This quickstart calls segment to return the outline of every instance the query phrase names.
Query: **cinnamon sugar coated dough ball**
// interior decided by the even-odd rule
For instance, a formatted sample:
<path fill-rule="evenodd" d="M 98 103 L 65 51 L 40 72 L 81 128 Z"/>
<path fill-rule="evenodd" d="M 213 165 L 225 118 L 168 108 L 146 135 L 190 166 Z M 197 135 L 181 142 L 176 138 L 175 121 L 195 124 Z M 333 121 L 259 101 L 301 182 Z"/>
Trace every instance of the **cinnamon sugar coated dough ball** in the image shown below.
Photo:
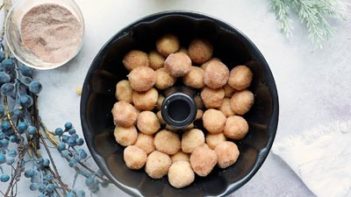
<path fill-rule="evenodd" d="M 196 115 L 195 120 L 197 120 L 201 119 L 203 115 L 203 111 L 198 109 Z"/>
<path fill-rule="evenodd" d="M 154 112 L 150 111 L 144 111 L 140 113 L 137 119 L 137 126 L 140 132 L 145 133 L 143 134 L 151 135 L 157 132 L 160 128 L 160 124 L 159 120 Z"/>
<path fill-rule="evenodd" d="M 205 142 L 205 136 L 203 132 L 199 129 L 193 129 L 189 130 L 184 133 L 183 133 L 181 141 L 181 148 L 184 153 L 192 153 L 195 148 L 204 144 Z"/>
<path fill-rule="evenodd" d="M 120 80 L 116 85 L 116 87 L 115 96 L 118 101 L 124 101 L 130 103 L 132 102 L 132 93 L 133 91 L 128 80 Z"/>
<path fill-rule="evenodd" d="M 158 91 L 154 88 L 151 89 L 145 92 L 136 92 L 134 91 L 132 95 L 132 100 L 135 107 L 139 110 L 146 110 L 150 111 L 156 107 L 158 98 Z"/>
<path fill-rule="evenodd" d="M 226 118 L 224 114 L 220 111 L 215 109 L 209 109 L 205 111 L 202 118 L 203 122 L 203 125 L 208 132 L 212 134 L 214 134 L 222 132 L 224 128 L 226 122 Z"/>
<path fill-rule="evenodd" d="M 194 39 L 190 44 L 188 50 L 189 55 L 192 61 L 198 64 L 201 64 L 207 61 L 212 57 L 213 51 L 213 47 L 211 43 L 205 40 L 199 39 Z"/>
<path fill-rule="evenodd" d="M 162 116 L 162 115 L 161 111 L 158 111 L 157 114 L 156 114 L 161 124 L 165 124 L 165 122 Z"/>
<path fill-rule="evenodd" d="M 157 70 L 156 69 L 156 74 L 157 78 L 156 79 L 156 83 L 155 85 L 158 89 L 163 90 L 168 88 L 172 86 L 173 86 L 176 81 L 176 77 L 175 79 L 165 68 L 161 68 Z"/>
<path fill-rule="evenodd" d="M 143 92 L 148 90 L 152 88 L 156 82 L 156 72 L 152 69 L 148 67 L 138 67 L 134 69 L 129 73 L 128 78 L 130 82 L 130 84 L 133 90 L 140 92 Z"/>
<path fill-rule="evenodd" d="M 139 133 L 135 143 L 135 147 L 136 146 L 142 149 L 147 153 L 145 154 L 148 154 L 154 151 L 155 149 L 153 142 L 153 136 L 142 134 L 144 133 Z"/>
<path fill-rule="evenodd" d="M 231 107 L 234 113 L 236 114 L 243 115 L 249 111 L 254 103 L 254 96 L 252 92 L 247 90 L 243 90 L 245 91 L 237 92 L 232 96 L 232 97 L 230 101 Z"/>
<path fill-rule="evenodd" d="M 189 161 L 190 156 L 189 155 L 185 153 L 180 151 L 181 152 L 178 152 L 171 157 L 173 163 L 177 161 Z"/>
<path fill-rule="evenodd" d="M 249 67 L 248 67 L 244 65 L 240 65 L 235 67 L 231 70 L 229 80 L 228 79 L 228 84 L 233 88 L 240 91 L 241 90 L 243 90 L 249 87 L 251 83 L 253 75 L 253 74 Z"/>
<path fill-rule="evenodd" d="M 155 51 L 151 51 L 149 54 L 150 67 L 155 70 L 159 69 L 159 68 L 163 67 L 163 65 L 165 58 L 160 54 Z"/>
<path fill-rule="evenodd" d="M 231 98 L 231 97 L 235 91 L 232 87 L 227 84 L 224 86 L 225 96 L 225 97 L 230 98 Z"/>
<path fill-rule="evenodd" d="M 224 98 L 224 99 L 220 108 L 220 109 L 226 117 L 228 117 L 234 115 L 234 113 L 232 109 L 231 108 L 230 99 L 228 98 Z"/>
<path fill-rule="evenodd" d="M 235 143 L 228 141 L 224 141 L 226 142 L 222 142 L 216 146 L 215 151 L 217 155 L 218 160 L 218 164 L 220 168 L 226 168 L 234 164 L 237 160 L 240 154 L 237 146 Z"/>
<path fill-rule="evenodd" d="M 249 126 L 247 122 L 243 117 L 239 116 L 231 116 L 227 118 L 227 119 L 224 130 L 224 135 L 228 138 L 232 139 L 233 140 L 240 140 L 244 138 L 248 132 L 249 128 Z"/>
<path fill-rule="evenodd" d="M 192 66 L 190 72 L 189 72 L 184 76 L 183 81 L 185 85 L 196 89 L 199 89 L 204 87 L 204 71 L 202 68 L 194 66 Z"/>
<path fill-rule="evenodd" d="M 188 161 L 178 161 L 174 163 L 173 163 L 169 169 L 168 176 L 168 180 L 171 185 L 176 188 L 183 188 L 189 185 L 195 180 L 195 176 L 193 171 Z"/>
<path fill-rule="evenodd" d="M 114 130 L 114 135 L 116 142 L 123 146 L 127 146 L 132 145 L 136 142 L 138 134 L 136 129 L 135 126 L 128 127 L 126 128 L 117 126 Z"/>
<path fill-rule="evenodd" d="M 206 63 L 207 65 L 205 69 L 204 80 L 205 85 L 209 87 L 209 88 L 216 89 L 223 87 L 227 82 L 229 77 L 229 70 L 226 65 L 221 62 L 221 61 L 217 59 L 213 59 Z"/>
<path fill-rule="evenodd" d="M 189 130 L 194 128 L 194 124 L 192 123 L 188 125 L 184 130 Z"/>
<path fill-rule="evenodd" d="M 220 143 L 226 141 L 226 139 L 223 133 L 220 133 L 216 134 L 208 134 L 206 137 L 206 142 L 208 146 L 212 149 L 216 149 L 214 148 Z"/>
<path fill-rule="evenodd" d="M 140 169 L 144 166 L 147 160 L 147 155 L 144 150 L 141 149 L 136 146 L 132 145 L 125 148 L 123 152 L 123 157 L 126 164 L 128 168 L 135 170 Z"/>
<path fill-rule="evenodd" d="M 145 52 L 138 50 L 132 50 L 126 54 L 123 59 L 122 62 L 127 70 L 132 70 L 138 67 L 148 67 L 149 65 L 149 60 L 148 56 Z"/>
<path fill-rule="evenodd" d="M 170 131 L 176 131 L 176 127 L 175 129 L 173 126 L 166 124 L 165 129 L 166 129 Z"/>
<path fill-rule="evenodd" d="M 165 153 L 169 155 L 172 155 L 176 153 L 180 150 L 181 143 L 180 142 L 179 136 L 175 133 L 165 129 L 163 130 L 162 130 L 156 134 L 154 140 L 154 144 L 157 150 L 161 152 Z"/>
<path fill-rule="evenodd" d="M 188 72 L 190 72 L 192 66 L 191 61 L 191 59 L 186 54 L 181 52 L 176 52 L 178 53 L 173 53 L 169 55 L 166 59 L 164 63 L 164 66 L 170 74 L 174 77 L 181 77 L 185 76 Z"/>
<path fill-rule="evenodd" d="M 124 101 L 119 101 L 114 104 L 112 111 L 112 113 L 115 125 L 117 125 L 123 127 L 129 127 L 133 125 L 136 121 L 138 114 L 138 112 L 133 105 Z"/>
<path fill-rule="evenodd" d="M 179 50 L 180 46 L 178 38 L 176 36 L 169 34 L 167 34 L 157 40 L 156 43 L 156 47 L 158 52 L 164 56 L 166 57 L 167 56 L 170 54 L 175 52 Z"/>
<path fill-rule="evenodd" d="M 169 167 L 170 167 L 172 163 L 171 159 L 167 154 L 157 151 L 152 151 L 154 152 L 150 153 L 147 159 L 145 167 L 145 171 L 150 177 L 155 179 L 159 179 L 166 175 L 168 173 Z"/>
<path fill-rule="evenodd" d="M 203 177 L 207 176 L 212 170 L 217 163 L 217 156 L 215 152 L 206 146 L 200 146 L 196 148 L 195 148 L 190 157 L 190 160 L 191 166 L 195 173 L 200 176 Z"/>
<path fill-rule="evenodd" d="M 201 92 L 201 98 L 206 108 L 220 108 L 223 102 L 223 101 L 225 94 L 223 89 L 211 89 L 207 87 L 205 87 Z"/>
<path fill-rule="evenodd" d="M 164 96 L 160 95 L 159 96 L 157 100 L 157 109 L 160 110 L 161 110 L 163 102 L 165 98 Z"/>
<path fill-rule="evenodd" d="M 203 101 L 202 102 L 201 96 L 195 96 L 194 99 L 194 101 L 196 105 L 197 109 L 203 109 L 204 108 Z"/>
<path fill-rule="evenodd" d="M 203 70 L 207 70 L 206 69 L 209 63 L 210 63 L 214 61 L 219 61 L 221 60 L 217 58 L 213 58 L 209 60 L 201 65 L 201 67 Z"/>

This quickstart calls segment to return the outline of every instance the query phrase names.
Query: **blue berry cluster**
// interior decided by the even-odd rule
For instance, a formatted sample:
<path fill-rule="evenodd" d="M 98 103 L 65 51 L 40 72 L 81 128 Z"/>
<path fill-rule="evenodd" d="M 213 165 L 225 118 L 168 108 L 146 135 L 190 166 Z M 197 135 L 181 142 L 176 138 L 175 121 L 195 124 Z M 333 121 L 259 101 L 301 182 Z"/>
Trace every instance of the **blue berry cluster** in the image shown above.
<path fill-rule="evenodd" d="M 84 140 L 78 136 L 78 135 L 70 122 L 66 122 L 64 126 L 64 129 L 58 127 L 55 131 L 55 135 L 58 136 L 59 142 L 57 148 L 63 157 L 69 161 L 69 166 L 71 167 L 75 167 L 77 163 L 82 161 L 86 159 L 88 155 L 84 149 L 80 148 L 84 143 Z"/>
<path fill-rule="evenodd" d="M 69 186 L 63 187 L 58 174 L 53 169 L 53 165 L 50 161 L 55 162 L 36 154 L 40 146 L 39 141 L 44 140 L 43 133 L 49 132 L 44 127 L 39 124 L 41 120 L 35 111 L 37 111 L 35 103 L 38 95 L 42 89 L 42 85 L 37 80 L 33 79 L 33 69 L 30 68 L 20 63 L 14 58 L 5 58 L 0 42 L 0 182 L 10 182 L 11 179 L 19 179 L 21 174 L 15 178 L 12 169 L 20 168 L 17 170 L 30 180 L 29 190 L 39 192 L 39 197 L 50 196 L 57 197 L 64 193 L 66 197 L 84 197 L 85 193 L 81 190 L 73 190 Z M 100 186 L 106 187 L 109 182 L 100 171 L 96 172 L 83 163 L 88 159 L 88 154 L 82 147 L 84 140 L 77 133 L 70 122 L 67 122 L 63 128 L 57 128 L 54 133 L 58 140 L 58 144 L 53 143 L 63 158 L 67 161 L 69 166 L 75 170 L 77 174 L 85 178 L 85 183 L 91 192 L 97 192 Z M 29 167 L 24 160 L 24 153 L 28 159 L 28 156 L 33 164 Z M 14 184 L 8 186 L 14 188 Z M 33 152 L 30 154 L 26 153 Z"/>
<path fill-rule="evenodd" d="M 11 178 L 10 173 L 8 169 L 14 168 L 16 159 L 18 155 L 18 152 L 16 148 L 9 148 L 14 147 L 26 138 L 31 138 L 37 131 L 36 127 L 33 126 L 33 122 L 30 116 L 30 111 L 33 104 L 33 97 L 40 93 L 42 86 L 38 81 L 32 79 L 33 75 L 33 70 L 16 61 L 14 58 L 5 58 L 4 50 L 0 50 L 0 182 L 8 182 Z M 11 118 L 12 123 L 11 123 L 9 118 Z M 22 162 L 20 166 L 22 169 Z M 5 165 L 9 166 L 7 169 Z"/>
<path fill-rule="evenodd" d="M 87 158 L 88 156 L 85 150 L 80 147 L 84 144 L 84 140 L 78 136 L 75 129 L 73 128 L 72 123 L 68 122 L 64 124 L 64 128 L 58 128 L 55 130 L 55 134 L 59 139 L 59 143 L 57 147 L 58 151 L 60 152 L 62 157 L 68 161 L 68 165 L 73 168 L 81 175 L 86 178 L 85 182 L 91 192 L 96 193 L 99 189 L 100 185 L 104 187 L 108 185 L 108 180 L 101 178 L 104 175 L 100 171 L 92 173 L 92 172 L 83 169 L 81 165 Z"/>
<path fill-rule="evenodd" d="M 57 196 L 58 197 L 58 195 L 56 191 L 61 189 L 59 183 L 55 180 L 56 178 L 54 174 L 49 169 L 50 164 L 50 160 L 41 158 L 38 158 L 33 161 L 34 165 L 29 169 L 25 170 L 24 175 L 25 177 L 30 179 L 30 184 L 29 189 L 32 191 L 38 191 L 39 193 L 39 197 L 53 196 L 53 197 Z M 79 191 L 71 190 L 66 193 L 66 197 L 83 197 L 85 196 L 85 192 L 80 190 Z"/>

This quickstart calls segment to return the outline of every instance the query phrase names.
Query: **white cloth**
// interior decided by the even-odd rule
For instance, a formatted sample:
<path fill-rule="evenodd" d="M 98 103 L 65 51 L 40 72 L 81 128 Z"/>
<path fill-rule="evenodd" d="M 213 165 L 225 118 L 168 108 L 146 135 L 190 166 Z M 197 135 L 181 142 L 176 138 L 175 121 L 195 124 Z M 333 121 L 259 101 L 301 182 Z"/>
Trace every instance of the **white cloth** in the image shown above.
<path fill-rule="evenodd" d="M 340 122 L 338 121 L 328 125 L 318 127 L 307 131 L 295 136 L 291 136 L 284 139 L 277 143 L 273 147 L 273 152 L 281 157 L 288 164 L 310 189 L 315 195 L 323 197 L 342 197 L 351 196 L 351 122 Z"/>

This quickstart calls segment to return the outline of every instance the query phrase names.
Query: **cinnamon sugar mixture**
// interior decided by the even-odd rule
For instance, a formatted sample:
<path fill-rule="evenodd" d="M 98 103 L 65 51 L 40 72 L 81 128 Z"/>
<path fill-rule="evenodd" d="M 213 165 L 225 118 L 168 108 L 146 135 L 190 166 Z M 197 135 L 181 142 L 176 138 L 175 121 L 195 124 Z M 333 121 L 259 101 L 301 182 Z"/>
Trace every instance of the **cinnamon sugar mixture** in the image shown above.
<path fill-rule="evenodd" d="M 80 46 L 82 31 L 82 25 L 74 15 L 65 7 L 55 4 L 41 4 L 30 9 L 23 17 L 21 23 L 21 36 L 24 46 L 40 59 L 46 62 L 53 63 L 60 63 L 72 57 L 76 52 Z"/>

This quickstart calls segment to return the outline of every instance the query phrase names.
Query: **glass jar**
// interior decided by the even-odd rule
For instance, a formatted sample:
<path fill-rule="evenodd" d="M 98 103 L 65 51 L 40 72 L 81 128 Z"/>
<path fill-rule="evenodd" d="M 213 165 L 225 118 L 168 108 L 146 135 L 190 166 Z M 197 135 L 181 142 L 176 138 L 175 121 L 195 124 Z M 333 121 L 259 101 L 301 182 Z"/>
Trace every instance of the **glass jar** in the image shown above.
<path fill-rule="evenodd" d="M 11 52 L 17 60 L 30 67 L 41 70 L 47 70 L 56 68 L 61 66 L 65 64 L 75 57 L 81 49 L 83 41 L 84 33 L 84 20 L 80 9 L 74 0 L 19 0 L 14 4 L 10 10 L 6 19 L 5 26 L 5 38 L 8 46 Z M 25 47 L 21 37 L 21 25 L 22 19 L 26 13 L 34 7 L 43 4 L 55 4 L 63 7 L 70 11 L 73 15 L 78 21 L 81 25 L 80 38 L 80 42 L 75 51 L 62 61 L 60 62 L 50 62 L 44 61 L 37 56 L 33 54 L 33 52 L 26 47 Z"/>

